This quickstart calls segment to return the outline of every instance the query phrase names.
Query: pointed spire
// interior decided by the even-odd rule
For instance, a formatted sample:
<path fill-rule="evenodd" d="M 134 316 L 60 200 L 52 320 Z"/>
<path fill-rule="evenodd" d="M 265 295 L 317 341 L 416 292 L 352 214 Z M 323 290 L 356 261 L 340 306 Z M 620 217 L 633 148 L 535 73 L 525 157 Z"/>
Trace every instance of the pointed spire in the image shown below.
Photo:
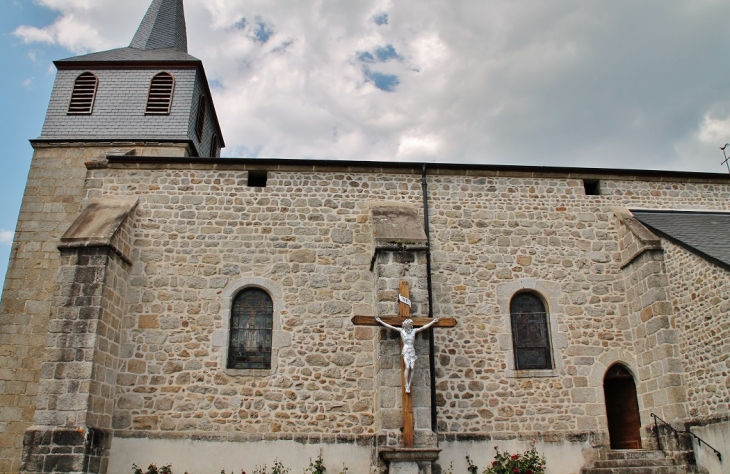
<path fill-rule="evenodd" d="M 145 50 L 172 48 L 187 53 L 187 40 L 186 27 L 183 4 L 183 0 L 153 0 L 129 47 Z"/>

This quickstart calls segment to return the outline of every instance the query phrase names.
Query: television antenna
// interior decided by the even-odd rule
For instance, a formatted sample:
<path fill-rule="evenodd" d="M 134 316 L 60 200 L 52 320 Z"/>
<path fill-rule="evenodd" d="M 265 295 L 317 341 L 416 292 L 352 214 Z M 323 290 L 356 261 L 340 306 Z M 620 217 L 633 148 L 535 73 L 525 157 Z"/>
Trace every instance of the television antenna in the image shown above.
<path fill-rule="evenodd" d="M 729 174 L 730 172 L 730 165 L 729 161 L 730 159 L 727 155 L 725 150 L 729 145 L 730 147 L 730 143 L 727 143 L 723 146 L 719 148 L 723 151 L 724 158 L 725 158 L 723 162 L 720 164 L 725 164 L 728 169 Z"/>

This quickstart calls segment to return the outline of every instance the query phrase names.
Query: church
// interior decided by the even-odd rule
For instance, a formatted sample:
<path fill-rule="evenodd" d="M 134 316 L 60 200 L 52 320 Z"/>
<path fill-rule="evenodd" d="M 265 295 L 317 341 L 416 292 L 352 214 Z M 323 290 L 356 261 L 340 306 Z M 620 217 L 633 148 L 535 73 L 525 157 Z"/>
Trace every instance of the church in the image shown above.
<path fill-rule="evenodd" d="M 219 157 L 225 143 L 202 61 L 188 54 L 183 0 L 153 0 L 129 46 L 55 61 L 57 73 L 44 125 L 36 140 L 0 306 L 0 473 L 127 473 L 133 465 L 170 464 L 174 473 L 258 472 L 277 461 L 298 474 L 320 455 L 327 472 L 412 474 L 467 473 L 466 455 L 482 470 L 492 462 L 496 450 L 518 453 L 535 446 L 551 474 L 730 472 L 730 174 L 472 164 L 330 161 Z"/>

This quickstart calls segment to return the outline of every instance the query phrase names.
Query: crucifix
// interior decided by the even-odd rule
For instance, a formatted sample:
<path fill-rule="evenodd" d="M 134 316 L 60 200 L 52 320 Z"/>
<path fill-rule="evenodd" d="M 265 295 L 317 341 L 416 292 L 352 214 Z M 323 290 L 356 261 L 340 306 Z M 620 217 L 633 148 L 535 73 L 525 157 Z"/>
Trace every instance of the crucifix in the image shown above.
<path fill-rule="evenodd" d="M 414 430 L 413 407 L 411 389 L 411 382 L 413 375 L 416 356 L 415 351 L 415 333 L 430 327 L 453 327 L 457 324 L 455 318 L 411 318 L 410 313 L 411 302 L 409 298 L 409 287 L 407 281 L 401 281 L 399 285 L 399 315 L 395 317 L 353 316 L 352 321 L 354 325 L 375 326 L 382 325 L 400 333 L 401 337 L 402 408 L 403 420 L 403 447 L 412 448 L 414 444 Z"/>

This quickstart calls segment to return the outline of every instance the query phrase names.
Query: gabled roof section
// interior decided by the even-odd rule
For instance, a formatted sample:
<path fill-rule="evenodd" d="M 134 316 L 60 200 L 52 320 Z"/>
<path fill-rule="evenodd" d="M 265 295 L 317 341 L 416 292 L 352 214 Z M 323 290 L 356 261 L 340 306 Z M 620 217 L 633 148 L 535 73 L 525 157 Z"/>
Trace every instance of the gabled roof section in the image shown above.
<path fill-rule="evenodd" d="M 183 4 L 183 0 L 153 0 L 129 47 L 144 50 L 165 49 L 172 48 L 187 54 L 187 35 Z"/>
<path fill-rule="evenodd" d="M 633 215 L 643 224 L 662 237 L 730 271 L 730 239 L 730 212 L 674 211 L 650 210 L 632 210 Z"/>

